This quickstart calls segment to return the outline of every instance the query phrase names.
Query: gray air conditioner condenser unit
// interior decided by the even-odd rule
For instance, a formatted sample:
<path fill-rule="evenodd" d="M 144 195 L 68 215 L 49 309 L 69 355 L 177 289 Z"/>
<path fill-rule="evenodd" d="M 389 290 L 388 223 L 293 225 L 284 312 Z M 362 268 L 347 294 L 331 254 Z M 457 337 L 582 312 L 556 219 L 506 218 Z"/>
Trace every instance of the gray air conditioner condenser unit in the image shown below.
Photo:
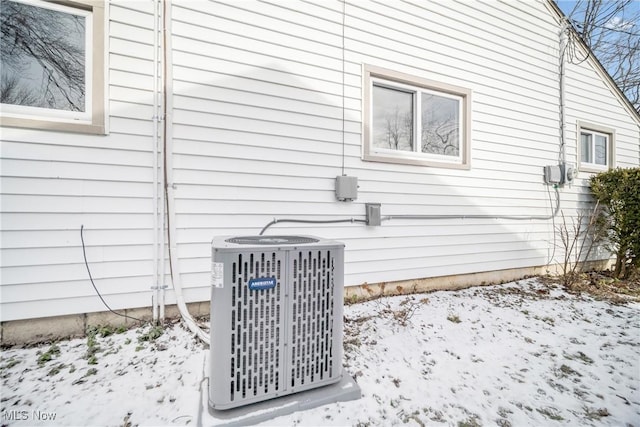
<path fill-rule="evenodd" d="M 304 236 L 245 236 L 241 237 L 215 237 L 212 243 L 212 279 L 209 404 L 212 409 L 225 410 L 334 383 L 342 378 L 342 340 L 344 245 L 339 242 Z"/>

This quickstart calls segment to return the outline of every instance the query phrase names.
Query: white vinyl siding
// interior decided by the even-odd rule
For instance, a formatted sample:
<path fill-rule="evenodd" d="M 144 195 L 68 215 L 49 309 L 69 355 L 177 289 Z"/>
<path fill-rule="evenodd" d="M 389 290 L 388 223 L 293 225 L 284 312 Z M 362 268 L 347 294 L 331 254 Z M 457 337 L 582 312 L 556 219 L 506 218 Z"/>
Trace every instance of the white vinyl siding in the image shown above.
<path fill-rule="evenodd" d="M 558 157 L 557 83 L 556 28 L 544 10 L 536 17 L 529 16 L 528 7 L 465 3 L 411 2 L 382 4 L 375 2 L 347 2 L 343 40 L 341 2 L 289 3 L 275 2 L 213 2 L 205 4 L 174 3 L 175 172 L 178 237 L 183 283 L 207 299 L 210 239 L 218 234 L 253 234 L 273 218 L 333 219 L 363 215 L 365 202 L 381 202 L 383 214 L 457 214 L 548 215 L 551 211 L 548 192 L 542 182 L 542 167 Z M 345 224 L 310 227 L 293 224 L 275 225 L 268 233 L 303 233 L 346 241 L 346 283 L 351 285 L 544 264 L 549 256 L 550 221 L 463 220 L 453 219 L 432 221 L 390 221 L 377 228 Z M 362 64 L 370 64 L 473 90 L 472 169 L 465 171 L 365 162 L 361 160 Z M 341 174 L 343 137 L 346 173 L 359 177 L 359 196 L 355 203 L 337 203 L 333 193 L 334 177 Z M 525 20 L 535 33 L 522 32 L 518 19 Z M 341 73 L 344 65 L 344 99 Z"/>
<path fill-rule="evenodd" d="M 329 218 L 343 215 L 347 206 L 334 203 L 333 180 L 340 170 L 342 147 L 342 124 L 341 21 L 340 14 L 315 5 L 296 4 L 330 17 L 329 21 L 308 14 L 287 9 L 286 4 L 246 3 L 187 3 L 173 4 L 174 89 L 174 134 L 176 201 L 179 252 L 183 283 L 189 298 L 208 299 L 208 288 L 203 288 L 202 279 L 208 276 L 211 237 L 224 234 L 255 234 L 273 217 L 287 214 L 309 218 L 321 217 Z M 354 121 L 350 129 L 359 132 L 359 121 Z"/>
<path fill-rule="evenodd" d="M 110 6 L 110 33 L 107 37 L 111 69 L 104 71 L 110 77 L 107 93 L 109 100 L 109 135 L 103 136 L 3 127 L 0 151 L 1 190 L 0 273 L 0 294 L 2 321 L 100 311 L 106 311 L 89 282 L 81 248 L 80 228 L 83 224 L 87 257 L 96 286 L 113 309 L 151 306 L 149 289 L 152 284 L 153 215 L 152 100 L 152 62 L 148 59 L 151 54 L 153 17 L 151 3 L 139 10 L 130 9 L 142 3 L 111 1 Z"/>
<path fill-rule="evenodd" d="M 597 72 L 587 62 L 578 67 L 572 64 L 568 65 L 567 72 L 567 134 L 568 140 L 580 142 L 580 133 L 582 129 L 610 136 L 608 147 L 610 151 L 607 161 L 610 167 L 637 167 L 640 156 L 640 130 L 639 126 L 626 118 L 629 114 L 620 102 L 605 102 L 613 97 L 612 91 L 602 80 Z M 568 148 L 568 161 L 577 165 L 581 164 L 579 144 L 570 144 Z M 602 168 L 595 168 L 590 165 L 579 165 L 579 178 L 587 179 L 595 172 L 603 170 Z"/>
<path fill-rule="evenodd" d="M 215 235 L 253 235 L 274 218 L 327 219 L 364 218 L 364 203 L 382 203 L 382 215 L 488 215 L 486 219 L 391 220 L 376 228 L 351 223 L 318 225 L 276 224 L 266 234 L 306 234 L 344 241 L 346 286 L 546 265 L 553 251 L 553 222 L 545 220 L 514 221 L 490 216 L 550 215 L 555 205 L 553 190 L 543 183 L 543 166 L 557 164 L 559 149 L 558 23 L 542 1 L 477 2 L 408 0 L 403 2 L 355 1 L 175 1 L 171 3 L 172 106 L 169 110 L 173 140 L 173 188 L 175 196 L 176 250 L 187 302 L 209 300 L 211 241 Z M 124 1 L 109 1 L 108 76 L 109 135 L 97 137 L 2 127 L 2 278 L 1 282 L 2 321 L 105 310 L 89 283 L 82 257 L 79 230 L 84 225 L 88 259 L 99 290 L 114 309 L 151 305 L 154 232 L 153 169 L 153 3 Z M 457 169 L 362 161 L 363 63 L 471 90 L 470 169 Z M 594 123 L 615 130 L 615 165 L 638 166 L 639 126 L 588 62 L 567 65 L 567 161 L 577 165 L 578 122 Z M 588 204 L 587 172 L 580 172 L 574 184 L 559 189 L 566 216 Z M 359 194 L 353 203 L 335 201 L 335 177 L 344 173 L 358 177 Z M 167 292 L 167 303 L 175 302 L 171 291 Z"/>
<path fill-rule="evenodd" d="M 206 299 L 210 237 L 222 234 L 253 234 L 273 218 L 332 219 L 364 215 L 364 202 L 381 202 L 383 215 L 414 214 L 442 214 L 549 215 L 552 211 L 547 188 L 542 182 L 542 166 L 557 162 L 559 147 L 558 120 L 557 25 L 542 2 L 477 3 L 469 2 L 345 2 L 337 2 L 215 2 L 204 4 L 174 3 L 175 140 L 179 250 L 184 284 Z M 346 284 L 351 285 L 546 264 L 551 254 L 552 227 L 551 221 L 468 220 L 452 219 L 425 221 L 390 221 L 377 228 L 352 225 L 276 225 L 267 233 L 314 234 L 346 241 Z M 471 170 L 427 169 L 415 166 L 365 162 L 361 160 L 362 122 L 362 64 L 369 64 L 473 90 Z M 360 188 L 356 203 L 337 203 L 334 197 L 334 176 L 341 174 L 343 139 L 345 172 L 358 177 Z M 563 207 L 573 212 L 584 191 L 567 188 L 561 190 Z M 604 103 L 616 102 L 609 93 Z"/>

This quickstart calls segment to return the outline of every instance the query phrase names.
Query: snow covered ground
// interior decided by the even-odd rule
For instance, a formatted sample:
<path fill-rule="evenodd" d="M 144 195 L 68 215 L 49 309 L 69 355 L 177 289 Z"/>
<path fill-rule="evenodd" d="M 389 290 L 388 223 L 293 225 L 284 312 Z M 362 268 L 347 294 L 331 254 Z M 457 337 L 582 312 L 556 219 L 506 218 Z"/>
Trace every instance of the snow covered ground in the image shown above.
<path fill-rule="evenodd" d="M 275 419 L 263 424 L 289 426 L 346 425 L 497 426 L 640 426 L 640 304 L 617 305 L 569 294 L 531 279 L 505 285 L 473 288 L 461 291 L 384 298 L 345 307 L 345 367 L 363 389 L 361 400 L 333 404 Z M 208 351 L 179 324 L 162 331 L 149 326 L 109 335 L 109 330 L 96 331 L 89 337 L 24 349 L 4 349 L 0 360 L 2 425 L 28 426 L 35 425 L 198 425 L 204 420 L 200 394 L 201 382 L 207 374 Z"/>

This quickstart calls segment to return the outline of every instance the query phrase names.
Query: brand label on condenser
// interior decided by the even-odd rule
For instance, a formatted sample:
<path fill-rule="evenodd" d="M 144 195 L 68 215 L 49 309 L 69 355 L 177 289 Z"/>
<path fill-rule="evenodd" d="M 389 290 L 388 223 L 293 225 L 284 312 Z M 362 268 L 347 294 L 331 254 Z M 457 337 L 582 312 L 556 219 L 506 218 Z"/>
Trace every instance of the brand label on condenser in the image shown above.
<path fill-rule="evenodd" d="M 248 286 L 250 290 L 257 290 L 270 289 L 275 287 L 277 283 L 275 277 L 268 277 L 264 278 L 249 279 Z"/>

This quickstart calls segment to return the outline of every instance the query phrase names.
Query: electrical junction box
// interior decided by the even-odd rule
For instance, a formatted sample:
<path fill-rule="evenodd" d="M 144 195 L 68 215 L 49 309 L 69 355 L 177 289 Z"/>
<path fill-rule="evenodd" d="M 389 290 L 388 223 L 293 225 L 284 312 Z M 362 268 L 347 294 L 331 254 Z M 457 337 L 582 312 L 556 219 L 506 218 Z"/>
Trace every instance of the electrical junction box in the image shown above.
<path fill-rule="evenodd" d="M 366 224 L 369 226 L 381 226 L 381 203 L 365 203 L 366 211 Z"/>
<path fill-rule="evenodd" d="M 561 166 L 557 165 L 544 166 L 544 177 L 545 183 L 550 184 L 559 184 L 563 182 L 562 171 Z"/>
<path fill-rule="evenodd" d="M 337 176 L 335 186 L 336 196 L 339 201 L 352 201 L 357 199 L 358 188 L 358 184 L 357 177 L 343 175 L 341 176 Z"/>

